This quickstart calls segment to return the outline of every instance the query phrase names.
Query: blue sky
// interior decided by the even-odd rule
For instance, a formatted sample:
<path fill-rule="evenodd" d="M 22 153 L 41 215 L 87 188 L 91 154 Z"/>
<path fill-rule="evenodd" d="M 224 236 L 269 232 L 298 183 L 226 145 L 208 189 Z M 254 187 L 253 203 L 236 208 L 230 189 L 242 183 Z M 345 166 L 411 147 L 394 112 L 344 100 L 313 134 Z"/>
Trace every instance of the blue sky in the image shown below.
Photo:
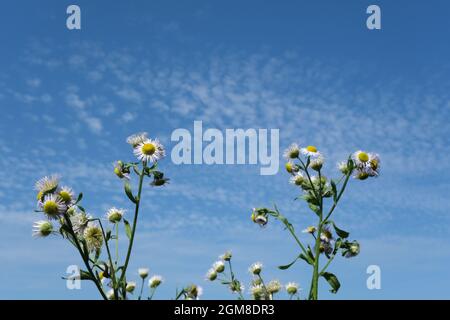
<path fill-rule="evenodd" d="M 365 182 L 352 181 L 334 220 L 361 242 L 361 254 L 353 260 L 339 259 L 329 270 L 337 274 L 343 284 L 337 297 L 329 293 L 324 283 L 321 297 L 331 299 L 450 298 L 447 268 L 450 262 L 449 239 L 449 120 L 450 116 L 448 42 L 450 4 L 435 0 L 432 5 L 417 1 L 376 1 L 382 10 L 382 31 L 368 31 L 365 25 L 367 1 L 264 1 L 133 1 L 76 1 L 82 11 L 82 31 L 68 31 L 65 26 L 67 1 L 11 2 L 1 4 L 0 99 L 2 114 L 0 121 L 0 272 L 0 298 L 44 298 L 67 299 L 98 298 L 94 288 L 87 283 L 82 290 L 68 291 L 62 278 L 68 265 L 81 263 L 72 248 L 59 239 L 32 239 L 31 224 L 40 217 L 34 213 L 34 181 L 46 174 L 60 173 L 65 183 L 85 194 L 84 207 L 99 217 L 112 205 L 130 209 L 119 182 L 111 173 L 112 161 L 135 159 L 124 138 L 140 130 L 160 139 L 169 151 L 174 145 L 169 138 L 175 128 L 193 129 L 193 120 L 202 120 L 204 128 L 279 128 L 281 150 L 292 142 L 317 145 L 327 157 L 327 175 L 336 176 L 335 163 L 359 148 L 378 152 L 382 159 L 382 176 Z M 275 176 L 259 176 L 259 166 L 241 165 L 173 165 L 169 156 L 160 164 L 172 182 L 163 189 L 146 188 L 136 243 L 130 267 L 131 277 L 137 278 L 137 267 L 146 266 L 166 279 L 156 298 L 173 298 L 175 289 L 194 281 L 204 287 L 206 298 L 234 298 L 225 288 L 203 281 L 205 272 L 223 250 L 233 249 L 238 276 L 248 283 L 247 266 L 259 260 L 266 266 L 267 278 L 298 282 L 307 291 L 310 270 L 300 262 L 288 271 L 277 270 L 275 266 L 289 262 L 296 254 L 294 243 L 275 221 L 263 230 L 249 222 L 251 207 L 277 205 L 299 230 L 315 221 L 303 203 L 292 201 L 297 194 L 282 170 Z M 367 265 L 378 264 L 382 271 L 382 290 L 366 289 Z"/>

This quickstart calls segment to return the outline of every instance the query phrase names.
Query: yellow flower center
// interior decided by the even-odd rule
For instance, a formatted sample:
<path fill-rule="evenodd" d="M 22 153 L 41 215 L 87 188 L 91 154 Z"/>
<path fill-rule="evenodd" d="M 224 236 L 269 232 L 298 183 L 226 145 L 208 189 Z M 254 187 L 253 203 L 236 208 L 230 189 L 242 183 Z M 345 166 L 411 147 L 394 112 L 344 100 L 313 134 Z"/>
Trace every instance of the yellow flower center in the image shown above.
<path fill-rule="evenodd" d="M 122 178 L 124 176 L 121 170 L 117 167 L 114 168 L 114 173 L 120 178 Z"/>
<path fill-rule="evenodd" d="M 153 155 L 155 153 L 156 149 L 155 145 L 151 143 L 147 143 L 143 145 L 141 149 L 142 153 L 146 155 Z"/>
<path fill-rule="evenodd" d="M 287 171 L 287 172 L 292 173 L 292 171 L 293 167 L 291 162 L 287 162 L 285 166 L 285 167 Z"/>
<path fill-rule="evenodd" d="M 363 162 L 367 162 L 369 159 L 369 158 L 368 154 L 364 152 L 360 152 L 358 155 L 358 159 Z"/>
<path fill-rule="evenodd" d="M 59 195 L 62 199 L 63 201 L 67 203 L 71 201 L 72 199 L 72 198 L 69 192 L 65 191 L 61 191 L 59 194 Z"/>
<path fill-rule="evenodd" d="M 307 151 L 315 153 L 317 152 L 317 148 L 314 146 L 307 146 L 306 149 Z"/>
<path fill-rule="evenodd" d="M 56 202 L 54 201 L 49 200 L 44 203 L 43 210 L 46 213 L 50 215 L 56 215 L 58 212 L 58 206 Z"/>
<path fill-rule="evenodd" d="M 37 200 L 41 200 L 43 195 L 43 192 L 41 191 L 39 192 L 38 192 L 37 196 Z"/>

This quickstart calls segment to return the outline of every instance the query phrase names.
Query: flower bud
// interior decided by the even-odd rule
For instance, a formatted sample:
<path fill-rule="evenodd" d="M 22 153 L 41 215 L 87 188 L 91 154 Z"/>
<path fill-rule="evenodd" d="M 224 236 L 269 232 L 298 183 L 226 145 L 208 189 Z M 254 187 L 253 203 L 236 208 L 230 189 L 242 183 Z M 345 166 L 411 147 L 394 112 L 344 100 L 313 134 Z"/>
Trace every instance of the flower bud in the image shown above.
<path fill-rule="evenodd" d="M 38 221 L 34 223 L 32 232 L 33 236 L 38 237 L 46 237 L 50 235 L 53 231 L 53 225 L 49 221 L 41 220 L 43 221 Z"/>
<path fill-rule="evenodd" d="M 309 166 L 314 170 L 317 171 L 321 170 L 321 169 L 323 165 L 324 161 L 323 157 L 319 157 L 312 160 L 311 161 Z"/>
<path fill-rule="evenodd" d="M 299 287 L 298 289 L 298 284 L 291 282 L 286 285 L 286 290 L 289 295 L 295 295 L 298 291 Z"/>
<path fill-rule="evenodd" d="M 219 259 L 226 261 L 230 261 L 232 257 L 232 252 L 230 251 L 226 251 L 224 254 L 219 257 Z"/>
<path fill-rule="evenodd" d="M 138 270 L 139 276 L 143 279 L 144 279 L 148 276 L 149 272 L 149 269 L 147 268 L 139 268 Z"/>
<path fill-rule="evenodd" d="M 269 294 L 273 294 L 279 292 L 281 289 L 281 283 L 277 280 L 271 280 L 266 287 L 267 290 Z"/>
<path fill-rule="evenodd" d="M 254 275 L 259 275 L 261 273 L 263 265 L 261 264 L 263 263 L 257 262 L 253 264 L 252 264 L 249 269 L 250 273 L 252 273 Z"/>
<path fill-rule="evenodd" d="M 129 293 L 133 293 L 136 287 L 136 283 L 134 282 L 128 282 L 126 286 L 126 291 Z"/>
<path fill-rule="evenodd" d="M 217 279 L 217 272 L 213 269 L 212 268 L 207 272 L 206 277 L 206 279 L 210 281 L 213 281 Z"/>
<path fill-rule="evenodd" d="M 161 284 L 163 280 L 161 276 L 157 275 L 153 276 L 149 279 L 149 287 L 154 289 L 155 288 L 156 288 Z"/>
<path fill-rule="evenodd" d="M 225 266 L 223 261 L 218 261 L 213 264 L 213 268 L 217 273 L 221 273 L 225 270 Z"/>

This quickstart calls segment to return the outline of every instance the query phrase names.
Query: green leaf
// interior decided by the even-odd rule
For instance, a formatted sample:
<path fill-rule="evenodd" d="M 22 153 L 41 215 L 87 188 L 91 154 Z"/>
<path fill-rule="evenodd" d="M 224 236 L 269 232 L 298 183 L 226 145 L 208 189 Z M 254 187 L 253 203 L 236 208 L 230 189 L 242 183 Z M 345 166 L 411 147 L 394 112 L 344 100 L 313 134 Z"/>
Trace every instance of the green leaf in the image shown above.
<path fill-rule="evenodd" d="M 94 281 L 95 280 L 89 272 L 82 270 L 80 270 L 80 280 L 90 280 Z"/>
<path fill-rule="evenodd" d="M 131 239 L 131 233 L 132 235 L 131 227 L 129 223 L 126 219 L 124 219 L 125 231 L 128 238 Z"/>
<path fill-rule="evenodd" d="M 317 214 L 315 215 L 320 215 L 320 208 L 317 206 L 311 203 L 308 204 L 310 209 L 314 212 Z"/>
<path fill-rule="evenodd" d="M 124 185 L 125 192 L 128 197 L 133 203 L 137 203 L 137 201 L 132 192 L 130 183 L 128 182 L 127 181 Z"/>
<path fill-rule="evenodd" d="M 336 294 L 340 287 L 340 283 L 338 279 L 334 274 L 328 272 L 324 272 L 320 275 L 326 279 L 326 280 L 330 285 L 332 289 L 329 291 Z"/>
<path fill-rule="evenodd" d="M 350 156 L 347 163 L 347 166 L 350 173 L 353 171 L 354 167 L 354 163 Z"/>
<path fill-rule="evenodd" d="M 106 233 L 106 239 L 104 239 L 108 242 L 111 238 L 111 230 L 108 230 Z"/>
<path fill-rule="evenodd" d="M 295 259 L 295 260 L 290 263 L 286 265 L 278 266 L 278 268 L 282 270 L 286 270 L 290 268 L 291 266 L 295 264 L 298 259 L 301 258 L 302 254 L 301 254 L 296 258 Z M 301 259 L 305 259 L 307 260 L 305 256 L 304 258 Z"/>
<path fill-rule="evenodd" d="M 333 255 L 337 255 L 336 254 L 342 245 L 342 239 L 340 238 L 339 237 L 336 241 L 333 252 Z"/>
<path fill-rule="evenodd" d="M 299 257 L 300 258 L 307 262 L 308 264 L 312 265 L 314 264 L 314 260 L 309 256 L 305 256 L 302 252 Z"/>
<path fill-rule="evenodd" d="M 335 231 L 338 236 L 344 239 L 349 237 L 349 232 L 348 232 L 337 227 L 335 223 L 332 221 L 329 222 L 332 224 Z"/>
<path fill-rule="evenodd" d="M 337 203 L 337 189 L 336 184 L 333 179 L 332 181 L 331 179 L 331 186 L 332 190 L 333 198 L 334 203 Z"/>
<path fill-rule="evenodd" d="M 75 203 L 75 204 L 79 203 L 82 199 L 83 197 L 83 193 L 79 193 L 78 197 Z"/>
<path fill-rule="evenodd" d="M 313 263 L 314 263 L 315 259 L 314 255 L 310 246 L 311 245 L 308 245 L 308 249 L 307 251 L 310 258 Z"/>

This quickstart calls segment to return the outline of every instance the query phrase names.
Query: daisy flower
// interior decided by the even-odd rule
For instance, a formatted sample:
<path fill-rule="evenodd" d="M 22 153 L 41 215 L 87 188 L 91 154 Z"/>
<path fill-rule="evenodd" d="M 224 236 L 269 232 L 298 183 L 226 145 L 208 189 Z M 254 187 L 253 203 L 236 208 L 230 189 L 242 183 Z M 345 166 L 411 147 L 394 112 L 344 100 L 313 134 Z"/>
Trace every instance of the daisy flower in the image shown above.
<path fill-rule="evenodd" d="M 230 261 L 232 257 L 232 253 L 231 250 L 226 251 L 224 254 L 223 253 L 220 257 L 219 255 L 219 259 L 223 260 L 224 261 Z"/>
<path fill-rule="evenodd" d="M 59 183 L 59 176 L 57 175 L 52 175 L 50 176 L 46 176 L 38 180 L 35 184 L 35 188 L 38 192 L 37 197 L 38 200 L 42 200 L 42 198 L 45 194 L 50 193 L 56 191 L 57 188 Z"/>
<path fill-rule="evenodd" d="M 378 154 L 373 153 L 369 153 L 369 159 L 366 166 L 367 173 L 372 177 L 378 176 L 379 174 L 380 158 Z"/>
<path fill-rule="evenodd" d="M 292 296 L 293 295 L 297 294 L 298 290 L 299 290 L 299 286 L 298 284 L 293 282 L 288 282 L 285 287 L 288 294 Z"/>
<path fill-rule="evenodd" d="M 319 249 L 321 253 L 325 253 L 327 256 L 331 254 L 333 250 L 331 243 L 332 242 L 321 241 L 320 246 L 319 244 Z"/>
<path fill-rule="evenodd" d="M 162 277 L 158 275 L 153 275 L 149 280 L 149 287 L 153 289 L 158 287 L 163 281 L 163 279 Z"/>
<path fill-rule="evenodd" d="M 137 145 L 134 149 L 134 153 L 137 158 L 142 161 L 149 162 L 155 162 L 164 157 L 165 153 L 165 152 L 163 147 L 156 138 L 155 140 L 150 139 L 146 139 L 146 140 Z"/>
<path fill-rule="evenodd" d="M 369 176 L 368 172 L 363 168 L 357 168 L 353 176 L 354 178 L 360 180 L 364 180 L 368 178 Z"/>
<path fill-rule="evenodd" d="M 114 166 L 114 172 L 120 179 L 124 179 L 128 180 L 129 178 L 129 172 L 126 172 L 126 170 L 124 170 L 124 166 L 122 161 L 117 161 L 113 164 Z"/>
<path fill-rule="evenodd" d="M 291 174 L 294 174 L 299 171 L 299 166 L 292 162 L 293 161 L 288 161 L 287 163 L 286 161 L 285 167 L 286 171 Z"/>
<path fill-rule="evenodd" d="M 225 269 L 225 265 L 223 261 L 219 260 L 220 261 L 216 261 L 213 265 L 212 268 L 218 273 L 222 273 Z"/>
<path fill-rule="evenodd" d="M 261 273 L 263 265 L 261 262 L 254 262 L 249 268 L 249 272 L 254 275 L 259 275 Z"/>
<path fill-rule="evenodd" d="M 47 194 L 42 201 L 39 202 L 39 206 L 42 211 L 46 214 L 49 219 L 56 219 L 62 214 L 66 211 L 67 208 L 64 202 L 60 197 L 53 194 Z"/>
<path fill-rule="evenodd" d="M 324 163 L 324 157 L 322 155 L 318 155 L 318 156 L 310 161 L 309 167 L 314 170 L 317 171 L 319 171 L 322 167 Z"/>
<path fill-rule="evenodd" d="M 300 186 L 304 183 L 305 179 L 304 175 L 300 172 L 298 172 L 290 178 L 290 183 L 291 183 L 297 186 Z"/>
<path fill-rule="evenodd" d="M 320 153 L 315 146 L 308 146 L 304 148 L 301 148 L 301 153 L 306 156 L 311 157 L 319 157 L 321 155 Z"/>
<path fill-rule="evenodd" d="M 337 165 L 338 170 L 343 174 L 346 175 L 350 172 L 349 171 L 348 165 L 346 161 L 341 161 L 343 162 L 339 162 Z"/>
<path fill-rule="evenodd" d="M 245 287 L 237 280 L 233 280 L 229 285 L 229 287 L 232 293 L 239 293 L 244 291 L 245 289 Z"/>
<path fill-rule="evenodd" d="M 114 300 L 115 298 L 114 290 L 112 289 L 110 289 L 106 294 L 107 298 L 110 300 Z"/>
<path fill-rule="evenodd" d="M 149 135 L 145 132 L 140 132 L 142 133 L 137 133 L 132 135 L 127 138 L 126 142 L 132 146 L 134 148 L 148 139 L 147 135 Z"/>
<path fill-rule="evenodd" d="M 316 230 L 316 227 L 314 226 L 310 226 L 305 229 L 301 231 L 304 233 L 307 233 L 314 234 Z"/>
<path fill-rule="evenodd" d="M 283 156 L 288 160 L 292 159 L 296 159 L 299 155 L 300 154 L 300 150 L 299 146 L 295 143 L 293 143 L 285 150 Z"/>
<path fill-rule="evenodd" d="M 250 288 L 250 292 L 253 297 L 255 300 L 259 300 L 264 296 L 265 292 L 265 290 L 262 284 L 257 284 L 259 285 L 255 285 Z"/>
<path fill-rule="evenodd" d="M 267 224 L 268 220 L 264 215 L 259 215 L 254 213 L 253 212 L 251 217 L 253 222 L 257 224 L 262 227 L 263 227 Z"/>
<path fill-rule="evenodd" d="M 119 209 L 115 207 L 113 207 L 109 209 L 106 214 L 106 218 L 112 223 L 116 223 L 121 221 L 122 218 L 125 213 L 125 210 L 123 209 Z"/>
<path fill-rule="evenodd" d="M 58 190 L 58 194 L 61 199 L 62 199 L 67 206 L 72 205 L 75 201 L 74 196 L 75 196 L 73 191 L 70 187 L 64 186 L 62 188 Z"/>
<path fill-rule="evenodd" d="M 34 237 L 46 237 L 52 233 L 53 231 L 53 225 L 48 221 L 41 220 L 34 223 L 32 233 Z"/>
<path fill-rule="evenodd" d="M 352 241 L 354 242 L 350 243 L 348 250 L 347 250 L 344 255 L 347 259 L 348 258 L 354 257 L 358 255 L 360 251 L 360 246 L 358 242 L 356 241 Z"/>
<path fill-rule="evenodd" d="M 205 277 L 207 280 L 212 281 L 216 280 L 217 278 L 217 272 L 212 268 L 210 269 L 209 269 Z"/>
<path fill-rule="evenodd" d="M 322 242 L 330 243 L 332 239 L 333 241 L 333 236 L 329 228 L 328 227 L 324 227 L 321 232 L 320 238 Z"/>
<path fill-rule="evenodd" d="M 136 282 L 132 281 L 128 282 L 127 281 L 126 287 L 126 291 L 129 293 L 133 293 L 136 287 Z"/>
<path fill-rule="evenodd" d="M 138 271 L 139 276 L 143 279 L 144 279 L 148 276 L 149 272 L 149 269 L 147 268 L 139 268 Z"/>
<path fill-rule="evenodd" d="M 78 212 L 80 213 L 76 213 L 71 217 L 70 218 L 71 222 L 74 232 L 78 234 L 79 235 L 83 235 L 85 230 L 88 226 L 91 218 L 93 217 L 89 215 L 88 214 L 83 212 Z"/>
<path fill-rule="evenodd" d="M 198 300 L 201 295 L 203 294 L 203 288 L 194 284 L 186 288 L 185 289 L 186 298 L 187 300 L 191 300 L 195 299 Z"/>
<path fill-rule="evenodd" d="M 202 294 L 203 296 L 203 288 L 199 286 L 197 286 L 197 301 Z"/>
<path fill-rule="evenodd" d="M 269 293 L 270 294 L 274 294 L 280 291 L 282 287 L 281 283 L 277 280 L 272 280 L 267 284 L 266 288 Z"/>
<path fill-rule="evenodd" d="M 103 243 L 103 236 L 101 228 L 99 227 L 95 224 L 89 223 L 83 234 L 89 251 L 94 251 L 100 249 Z"/>
<path fill-rule="evenodd" d="M 353 152 L 352 158 L 355 163 L 356 167 L 361 167 L 365 165 L 369 160 L 369 153 L 366 152 L 361 150 L 359 150 L 354 153 Z"/>

